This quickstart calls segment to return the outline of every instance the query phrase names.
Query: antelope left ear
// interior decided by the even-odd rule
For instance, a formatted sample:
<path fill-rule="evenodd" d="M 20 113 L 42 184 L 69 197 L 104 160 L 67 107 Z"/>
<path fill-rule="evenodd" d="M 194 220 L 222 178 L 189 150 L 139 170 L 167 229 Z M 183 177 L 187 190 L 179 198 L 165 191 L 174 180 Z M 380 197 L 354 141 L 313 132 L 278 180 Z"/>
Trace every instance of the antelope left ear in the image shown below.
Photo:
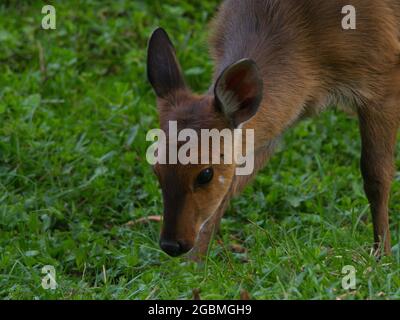
<path fill-rule="evenodd" d="M 168 35 L 164 29 L 158 28 L 153 33 L 150 39 L 148 47 L 147 70 L 148 78 L 154 89 L 158 97 L 165 98 L 172 94 L 179 89 L 186 89 L 186 86 L 182 71 L 176 55 L 174 47 Z"/>
<path fill-rule="evenodd" d="M 214 91 L 216 104 L 217 109 L 224 114 L 227 119 L 231 122 L 233 127 L 236 128 L 249 120 L 256 115 L 263 97 L 263 82 L 259 74 L 258 68 L 255 62 L 249 59 L 243 59 L 226 68 L 218 79 L 216 83 Z"/>

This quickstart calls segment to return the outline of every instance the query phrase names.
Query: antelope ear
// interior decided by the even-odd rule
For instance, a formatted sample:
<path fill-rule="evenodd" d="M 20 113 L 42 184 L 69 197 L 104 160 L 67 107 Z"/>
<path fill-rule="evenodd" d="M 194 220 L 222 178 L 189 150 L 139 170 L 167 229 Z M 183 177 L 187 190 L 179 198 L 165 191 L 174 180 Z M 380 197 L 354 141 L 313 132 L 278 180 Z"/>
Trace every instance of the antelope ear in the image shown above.
<path fill-rule="evenodd" d="M 251 119 L 258 111 L 263 95 L 263 82 L 259 74 L 258 68 L 255 62 L 249 59 L 243 59 L 233 64 L 225 69 L 217 81 L 214 90 L 216 105 L 217 109 L 223 113 L 227 119 L 231 122 L 233 127 L 236 128 Z"/>
<path fill-rule="evenodd" d="M 168 35 L 164 29 L 158 28 L 153 33 L 150 39 L 148 47 L 147 70 L 148 78 L 158 97 L 164 98 L 177 90 L 186 88 L 184 78 L 178 61 L 177 60 L 174 47 Z"/>

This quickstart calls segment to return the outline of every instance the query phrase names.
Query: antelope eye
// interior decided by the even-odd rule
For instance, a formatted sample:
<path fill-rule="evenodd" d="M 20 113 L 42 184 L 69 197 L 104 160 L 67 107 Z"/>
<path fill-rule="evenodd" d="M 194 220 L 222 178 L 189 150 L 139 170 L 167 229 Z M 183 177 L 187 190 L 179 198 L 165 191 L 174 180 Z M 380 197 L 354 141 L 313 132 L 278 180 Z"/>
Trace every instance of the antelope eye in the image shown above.
<path fill-rule="evenodd" d="M 208 169 L 203 170 L 198 176 L 196 181 L 198 185 L 205 185 L 211 182 L 214 176 L 214 171 L 212 168 L 208 168 Z"/>

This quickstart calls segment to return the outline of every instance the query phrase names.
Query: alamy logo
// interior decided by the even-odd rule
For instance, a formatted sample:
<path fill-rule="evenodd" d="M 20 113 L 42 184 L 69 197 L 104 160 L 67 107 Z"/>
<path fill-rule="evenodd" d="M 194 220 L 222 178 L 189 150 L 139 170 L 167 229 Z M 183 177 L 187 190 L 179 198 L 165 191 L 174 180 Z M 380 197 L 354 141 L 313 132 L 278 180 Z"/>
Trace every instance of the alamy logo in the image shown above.
<path fill-rule="evenodd" d="M 55 30 L 56 28 L 56 10 L 54 6 L 50 5 L 47 5 L 43 7 L 41 12 L 45 15 L 42 19 L 42 28 L 45 30 L 50 30 L 48 29 Z"/>
<path fill-rule="evenodd" d="M 46 290 L 55 290 L 57 287 L 56 276 L 56 272 L 54 266 L 47 265 L 42 268 L 42 274 L 46 274 L 45 275 L 42 279 L 42 288 Z"/>
<path fill-rule="evenodd" d="M 146 158 L 150 165 L 162 164 L 163 165 L 168 164 L 172 165 L 179 164 L 183 165 L 212 164 L 219 164 L 236 165 L 236 175 L 241 176 L 246 176 L 251 175 L 254 171 L 254 139 L 255 135 L 253 129 L 237 129 L 233 130 L 227 129 L 220 131 L 216 129 L 209 130 L 205 129 L 200 130 L 200 134 L 192 129 L 187 129 L 181 130 L 178 134 L 178 126 L 176 121 L 170 121 L 168 133 L 160 129 L 155 129 L 148 132 L 146 140 L 154 143 L 148 148 Z M 220 144 L 223 139 L 223 145 Z"/>
<path fill-rule="evenodd" d="M 342 280 L 342 288 L 345 290 L 355 290 L 356 288 L 356 270 L 354 266 L 347 265 L 349 266 L 344 266 L 342 270 L 342 274 L 345 275 Z"/>
<path fill-rule="evenodd" d="M 356 30 L 356 18 L 357 20 L 356 13 L 356 9 L 355 7 L 351 5 L 347 5 L 342 8 L 342 14 L 344 14 L 345 15 L 342 20 L 342 28 L 345 30 Z"/>

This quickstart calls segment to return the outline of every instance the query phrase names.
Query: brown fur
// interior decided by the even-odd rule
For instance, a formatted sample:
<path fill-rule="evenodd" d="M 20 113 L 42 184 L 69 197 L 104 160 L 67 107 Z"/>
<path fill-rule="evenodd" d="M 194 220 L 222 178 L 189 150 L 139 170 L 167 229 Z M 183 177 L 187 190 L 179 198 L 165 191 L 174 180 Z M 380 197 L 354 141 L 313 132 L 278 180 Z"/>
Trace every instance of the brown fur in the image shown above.
<path fill-rule="evenodd" d="M 215 109 L 215 101 L 212 93 L 217 79 L 225 69 L 238 60 L 248 58 L 256 62 L 264 84 L 263 97 L 257 114 L 245 124 L 245 128 L 254 128 L 256 133 L 256 170 L 261 169 L 272 154 L 276 142 L 286 130 L 303 118 L 317 113 L 333 103 L 342 105 L 356 111 L 359 116 L 363 148 L 361 166 L 367 195 L 370 202 L 373 218 L 376 249 L 382 244 L 384 251 L 389 255 L 391 250 L 388 211 L 389 194 L 394 171 L 394 158 L 396 135 L 400 122 L 400 68 L 399 64 L 400 44 L 400 0 L 354 0 L 350 2 L 357 9 L 357 30 L 343 30 L 341 23 L 343 16 L 340 9 L 349 4 L 347 0 L 324 1 L 316 0 L 227 0 L 222 5 L 212 24 L 211 50 L 216 64 L 213 85 L 208 93 L 201 97 L 193 96 L 187 88 L 180 89 L 167 98 L 163 97 L 159 100 L 161 125 L 165 126 L 169 120 L 177 120 L 184 128 L 226 128 L 230 125 Z M 175 239 L 181 239 L 191 247 L 197 242 L 193 254 L 200 255 L 205 253 L 213 230 L 219 223 L 231 197 L 239 193 L 253 177 L 235 177 L 233 167 L 220 165 L 217 169 L 218 175 L 223 175 L 228 183 L 223 188 L 215 183 L 204 189 L 195 191 L 190 187 L 194 178 L 203 167 L 178 167 L 158 166 L 168 216 L 163 233 Z M 212 218 L 201 231 L 198 227 L 210 214 Z"/>

